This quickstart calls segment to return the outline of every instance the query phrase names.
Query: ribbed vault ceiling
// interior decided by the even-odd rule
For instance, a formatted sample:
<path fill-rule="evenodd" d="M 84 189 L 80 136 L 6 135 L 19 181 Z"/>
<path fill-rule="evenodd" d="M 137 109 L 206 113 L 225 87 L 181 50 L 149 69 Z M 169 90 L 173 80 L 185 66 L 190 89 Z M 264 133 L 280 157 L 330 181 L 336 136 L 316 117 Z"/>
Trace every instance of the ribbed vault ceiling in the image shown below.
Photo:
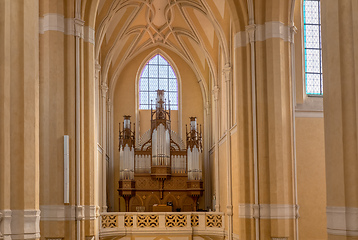
<path fill-rule="evenodd" d="M 229 61 L 230 31 L 230 10 L 225 0 L 100 0 L 98 7 L 96 25 L 96 58 L 101 62 L 102 72 L 109 81 L 116 78 L 128 61 L 141 52 L 149 48 L 156 47 L 167 48 L 177 53 L 192 66 L 199 79 L 208 79 L 209 74 L 217 75 L 220 61 L 224 64 Z"/>

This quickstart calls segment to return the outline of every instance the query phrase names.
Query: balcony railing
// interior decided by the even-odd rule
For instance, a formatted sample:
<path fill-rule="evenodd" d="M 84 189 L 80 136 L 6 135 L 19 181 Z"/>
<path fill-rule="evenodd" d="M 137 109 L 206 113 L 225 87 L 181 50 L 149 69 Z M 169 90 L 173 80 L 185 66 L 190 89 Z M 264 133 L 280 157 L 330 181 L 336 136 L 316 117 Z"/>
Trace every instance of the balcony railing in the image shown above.
<path fill-rule="evenodd" d="M 153 212 L 149 213 L 139 212 L 113 212 L 109 213 L 105 213 L 101 214 L 100 238 L 109 237 L 151 233 L 160 234 L 178 234 L 201 235 L 224 237 L 224 217 L 223 213 L 213 212 Z"/>

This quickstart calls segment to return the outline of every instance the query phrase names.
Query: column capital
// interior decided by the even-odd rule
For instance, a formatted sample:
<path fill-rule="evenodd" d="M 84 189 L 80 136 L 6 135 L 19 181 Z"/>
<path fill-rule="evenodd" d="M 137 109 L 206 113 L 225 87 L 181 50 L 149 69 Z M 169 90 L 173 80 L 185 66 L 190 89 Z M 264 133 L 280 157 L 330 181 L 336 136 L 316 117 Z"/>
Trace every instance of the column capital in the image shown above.
<path fill-rule="evenodd" d="M 215 102 L 217 99 L 218 101 L 218 97 L 220 90 L 221 89 L 217 86 L 215 86 L 212 91 L 212 93 L 214 97 Z"/>
<path fill-rule="evenodd" d="M 105 98 L 108 90 L 108 87 L 106 82 L 102 82 L 100 88 L 101 86 L 102 97 Z"/>
<path fill-rule="evenodd" d="M 232 68 L 230 64 L 231 63 L 227 63 L 227 65 L 226 63 L 222 71 L 225 78 L 226 83 L 227 82 L 231 81 L 231 78 Z"/>
<path fill-rule="evenodd" d="M 289 28 L 290 29 L 289 42 L 294 43 L 294 37 L 297 32 L 297 27 L 292 24 Z"/>
<path fill-rule="evenodd" d="M 97 60 L 96 59 L 95 68 L 96 71 L 101 71 L 101 66 Z"/>
<path fill-rule="evenodd" d="M 101 68 L 101 65 L 97 62 L 99 61 L 96 61 L 95 66 L 95 77 L 96 81 L 100 82 L 99 81 Z"/>
<path fill-rule="evenodd" d="M 255 24 L 250 24 L 252 25 L 247 25 L 245 28 L 246 31 L 248 35 L 249 41 L 251 43 L 255 42 L 255 38 L 256 26 Z"/>
<path fill-rule="evenodd" d="M 233 206 L 232 205 L 228 205 L 227 208 L 227 214 L 228 216 L 232 216 L 233 214 Z"/>
<path fill-rule="evenodd" d="M 84 36 L 84 23 L 85 23 L 82 19 L 76 18 L 74 19 L 75 31 L 75 36 L 78 37 L 83 38 Z"/>

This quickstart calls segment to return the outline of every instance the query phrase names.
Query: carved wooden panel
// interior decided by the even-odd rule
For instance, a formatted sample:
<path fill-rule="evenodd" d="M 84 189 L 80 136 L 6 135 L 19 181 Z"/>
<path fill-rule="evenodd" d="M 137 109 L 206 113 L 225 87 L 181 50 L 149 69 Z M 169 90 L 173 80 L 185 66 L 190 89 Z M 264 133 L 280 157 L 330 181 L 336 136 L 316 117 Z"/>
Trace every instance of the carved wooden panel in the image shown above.
<path fill-rule="evenodd" d="M 136 184 L 136 188 L 137 190 L 154 189 L 158 189 L 159 185 L 159 183 L 158 181 L 153 179 L 149 176 L 147 177 L 135 177 Z"/>
<path fill-rule="evenodd" d="M 166 190 L 177 189 L 183 189 L 183 190 L 187 188 L 187 177 L 173 177 L 170 179 L 165 181 L 165 183 L 164 187 Z"/>

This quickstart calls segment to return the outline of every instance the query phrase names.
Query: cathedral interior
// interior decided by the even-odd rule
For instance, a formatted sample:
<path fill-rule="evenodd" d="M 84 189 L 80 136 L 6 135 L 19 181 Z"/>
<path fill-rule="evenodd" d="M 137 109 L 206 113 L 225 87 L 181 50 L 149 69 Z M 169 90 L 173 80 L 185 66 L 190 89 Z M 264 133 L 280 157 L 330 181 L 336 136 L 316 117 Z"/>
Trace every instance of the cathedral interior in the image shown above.
<path fill-rule="evenodd" d="M 111 239 L 138 240 L 337 240 L 358 239 L 358 91 L 358 4 L 356 0 L 88 0 L 0 0 L 0 239 L 83 240 Z"/>

